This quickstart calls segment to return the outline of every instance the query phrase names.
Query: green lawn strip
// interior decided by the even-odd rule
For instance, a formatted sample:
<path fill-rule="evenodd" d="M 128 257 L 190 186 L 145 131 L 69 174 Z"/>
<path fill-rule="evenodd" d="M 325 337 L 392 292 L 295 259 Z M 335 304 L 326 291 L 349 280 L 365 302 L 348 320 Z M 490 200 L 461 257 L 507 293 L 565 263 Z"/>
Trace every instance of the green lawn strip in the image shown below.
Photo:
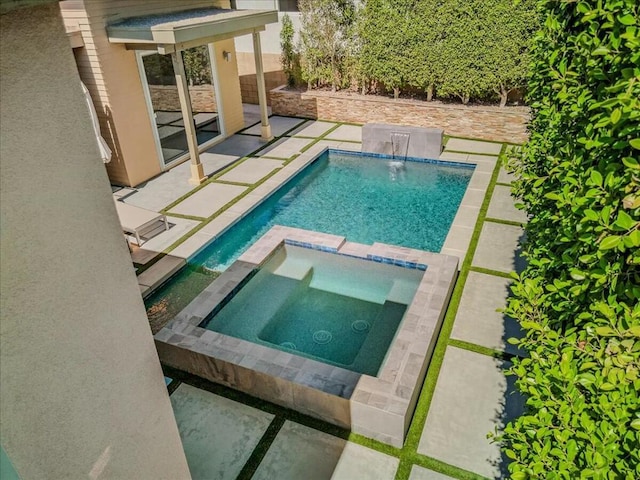
<path fill-rule="evenodd" d="M 165 213 L 176 205 L 197 192 L 209 184 L 215 181 L 220 177 L 250 158 L 255 158 L 255 155 L 264 149 L 281 139 L 283 137 L 274 137 L 274 138 L 257 149 L 250 152 L 246 155 L 241 157 L 224 168 L 216 172 L 204 182 L 182 196 L 162 209 L 160 212 Z"/>
<path fill-rule="evenodd" d="M 512 355 L 505 352 L 500 351 L 468 342 L 456 339 L 449 339 L 449 345 L 476 353 L 495 358 L 502 360 L 509 361 L 512 357 Z"/>
<path fill-rule="evenodd" d="M 206 217 L 202 217 L 190 215 L 187 215 L 173 212 L 169 212 L 167 213 L 163 213 L 168 217 L 167 220 L 169 220 L 173 217 L 178 218 L 197 221 L 202 222 L 206 220 Z"/>
<path fill-rule="evenodd" d="M 164 375 L 172 379 L 176 382 L 186 383 L 195 387 L 274 415 L 284 420 L 288 420 L 328 434 L 372 449 L 391 456 L 397 457 L 401 454 L 401 450 L 397 448 L 352 432 L 348 430 L 290 409 L 213 382 L 162 364 Z"/>
<path fill-rule="evenodd" d="M 231 200 L 207 218 L 203 219 L 202 223 L 194 228 L 163 251 L 165 253 L 169 253 L 192 236 L 202 229 L 217 217 L 233 205 L 249 194 L 276 174 L 283 169 L 278 167 L 254 184 L 249 186 L 246 190 Z M 232 183 L 232 184 L 240 186 L 248 186 L 245 184 L 240 184 Z M 229 182 L 216 181 L 216 183 L 231 183 Z"/>
<path fill-rule="evenodd" d="M 406 464 L 402 460 L 406 455 L 412 455 L 416 453 L 436 386 L 437 380 L 443 361 L 457 311 L 472 261 L 480 236 L 484 219 L 488 210 L 490 201 L 499 172 L 500 162 L 497 161 L 475 225 L 473 235 L 457 281 L 448 306 L 435 349 L 433 353 L 408 433 L 401 456 L 401 465 Z M 406 480 L 410 472 L 410 467 L 397 469 L 396 480 Z M 501 153 L 505 150 L 503 145 Z"/>
<path fill-rule="evenodd" d="M 238 480 L 250 480 L 254 474 L 285 422 L 285 418 L 277 415 L 272 421 L 255 448 L 249 458 L 236 478 Z"/>
<path fill-rule="evenodd" d="M 484 221 L 500 224 L 514 226 L 522 227 L 525 225 L 521 222 L 501 219 L 491 217 L 487 217 Z"/>
<path fill-rule="evenodd" d="M 402 460 L 397 472 L 402 471 L 403 478 L 407 478 L 410 474 L 414 464 L 459 480 L 489 480 L 480 475 L 446 463 L 430 457 L 416 453 L 411 455 L 408 455 Z"/>
<path fill-rule="evenodd" d="M 510 142 L 499 141 L 489 140 L 469 137 L 454 135 L 449 135 L 448 138 L 452 138 L 466 140 L 481 142 L 488 143 L 500 144 L 504 147 L 501 150 L 500 154 L 504 153 L 504 149 L 509 143 Z"/>
<path fill-rule="evenodd" d="M 499 271 L 485 268 L 481 267 L 472 266 L 471 265 L 470 270 L 471 271 L 484 274 L 496 276 L 504 278 L 513 279 L 512 274 Z"/>

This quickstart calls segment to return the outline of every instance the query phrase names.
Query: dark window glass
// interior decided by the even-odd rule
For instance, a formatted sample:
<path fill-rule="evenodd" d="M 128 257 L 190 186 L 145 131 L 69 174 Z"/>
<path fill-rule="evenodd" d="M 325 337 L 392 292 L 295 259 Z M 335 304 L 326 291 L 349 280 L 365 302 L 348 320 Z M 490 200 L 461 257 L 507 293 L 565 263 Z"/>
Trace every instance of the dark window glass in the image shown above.
<path fill-rule="evenodd" d="M 298 0 L 279 0 L 279 10 L 285 12 L 297 12 L 299 11 L 298 4 Z"/>

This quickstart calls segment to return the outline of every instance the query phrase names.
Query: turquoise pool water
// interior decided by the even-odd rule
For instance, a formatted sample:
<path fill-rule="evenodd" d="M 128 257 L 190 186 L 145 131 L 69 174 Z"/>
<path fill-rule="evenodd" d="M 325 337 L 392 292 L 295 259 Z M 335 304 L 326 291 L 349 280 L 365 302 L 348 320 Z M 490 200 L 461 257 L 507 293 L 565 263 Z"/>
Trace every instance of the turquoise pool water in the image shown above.
<path fill-rule="evenodd" d="M 473 172 L 473 167 L 449 166 L 442 163 L 394 162 L 384 158 L 329 150 L 303 172 L 264 202 L 195 258 L 193 262 L 212 270 L 223 270 L 270 228 L 277 224 L 345 236 L 350 241 L 366 244 L 378 242 L 436 252 L 440 251 Z"/>
<path fill-rule="evenodd" d="M 190 266 L 146 300 L 147 312 L 155 332 L 175 316 L 199 293 L 217 277 L 216 272 L 223 271 L 272 226 L 278 224 L 346 236 L 349 241 L 367 244 L 379 242 L 435 252 L 439 253 L 474 170 L 473 166 L 449 165 L 442 162 L 423 163 L 414 161 L 394 162 L 389 159 L 357 153 L 329 150 L 270 197 L 190 261 Z"/>
<path fill-rule="evenodd" d="M 403 316 L 414 295 L 423 273 L 422 271 L 377 263 L 298 247 L 288 246 L 279 250 L 207 324 L 206 328 L 220 333 L 315 359 L 361 373 L 376 375 Z"/>

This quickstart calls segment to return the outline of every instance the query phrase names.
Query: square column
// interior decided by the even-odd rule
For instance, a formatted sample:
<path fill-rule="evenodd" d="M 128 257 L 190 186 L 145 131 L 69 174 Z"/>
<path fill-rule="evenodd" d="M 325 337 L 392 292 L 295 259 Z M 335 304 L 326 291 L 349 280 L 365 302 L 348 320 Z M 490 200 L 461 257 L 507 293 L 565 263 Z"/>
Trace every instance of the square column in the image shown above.
<path fill-rule="evenodd" d="M 174 51 L 171 54 L 181 108 L 190 158 L 191 176 L 189 183 L 194 185 L 198 185 L 204 182 L 207 178 L 204 173 L 203 166 L 200 160 L 198 148 L 198 144 L 188 88 L 188 83 L 181 51 Z"/>
<path fill-rule="evenodd" d="M 262 58 L 260 33 L 255 31 L 252 34 L 253 38 L 254 56 L 255 60 L 257 87 L 261 118 L 261 138 L 266 141 L 273 139 L 268 117 L 266 91 Z"/>

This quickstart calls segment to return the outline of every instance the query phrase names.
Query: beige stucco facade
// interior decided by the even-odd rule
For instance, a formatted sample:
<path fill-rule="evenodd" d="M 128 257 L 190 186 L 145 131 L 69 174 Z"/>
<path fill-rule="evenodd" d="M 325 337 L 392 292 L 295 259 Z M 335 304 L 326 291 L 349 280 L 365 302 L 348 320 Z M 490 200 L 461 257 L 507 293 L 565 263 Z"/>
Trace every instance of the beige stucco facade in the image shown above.
<path fill-rule="evenodd" d="M 79 30 L 84 46 L 73 49 L 80 76 L 90 92 L 96 107 L 103 135 L 113 152 L 112 160 L 107 166 L 109 177 L 114 184 L 135 186 L 161 173 L 163 166 L 154 136 L 155 126 L 150 117 L 135 51 L 119 43 L 110 43 L 106 29 L 107 25 L 124 18 L 208 7 L 230 8 L 230 0 L 187 0 L 178 2 L 171 0 L 124 0 L 116 2 L 101 0 L 66 0 L 59 3 L 67 29 Z M 238 77 L 234 41 L 230 39 L 218 42 L 213 45 L 216 57 L 212 62 L 217 70 L 217 77 L 219 96 L 218 103 L 222 103 L 222 119 L 224 136 L 229 136 L 244 127 L 240 82 Z M 230 51 L 229 61 L 223 60 L 222 51 Z"/>
<path fill-rule="evenodd" d="M 3 383 L 0 392 L 1 444 L 22 479 L 190 479 L 186 460 L 134 272 L 117 217 L 107 176 L 99 153 L 75 62 L 56 2 L 31 8 L 3 10 L 0 20 L 0 196 L 0 375 Z M 105 87 L 102 106 L 112 110 L 123 147 L 137 151 L 125 131 L 143 120 L 141 116 L 128 117 L 120 110 L 136 108 L 134 96 L 119 99 L 119 94 L 137 88 L 133 79 L 125 80 L 113 74 L 94 78 L 93 89 Z M 127 69 L 128 54 L 116 50 L 110 59 Z"/>

